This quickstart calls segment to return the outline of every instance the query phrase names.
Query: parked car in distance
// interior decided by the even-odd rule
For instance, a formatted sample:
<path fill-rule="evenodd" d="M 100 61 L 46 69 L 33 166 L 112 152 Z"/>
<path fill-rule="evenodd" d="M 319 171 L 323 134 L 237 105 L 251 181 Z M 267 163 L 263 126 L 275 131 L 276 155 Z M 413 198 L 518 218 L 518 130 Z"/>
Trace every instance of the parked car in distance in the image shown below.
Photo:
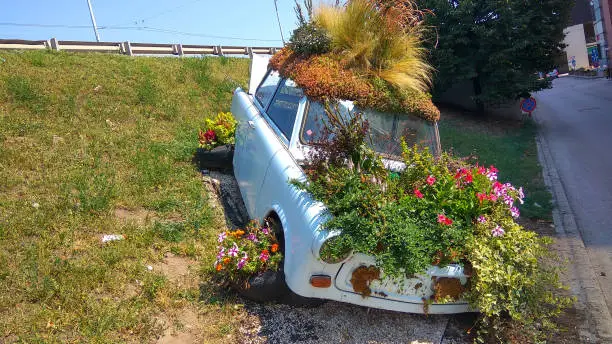
<path fill-rule="evenodd" d="M 364 306 L 410 313 L 458 313 L 472 311 L 465 300 L 437 304 L 432 300 L 434 281 L 441 278 L 457 281 L 464 287 L 468 278 L 460 265 L 442 267 L 432 266 L 422 274 L 399 280 L 384 278 L 370 283 L 371 295 L 364 298 L 350 282 L 356 269 L 376 264 L 373 257 L 360 253 L 348 254 L 342 261 L 324 261 L 319 253 L 325 242 L 338 234 L 326 231 L 322 226 L 329 215 L 324 204 L 313 200 L 308 193 L 291 185 L 290 180 L 307 180 L 302 167 L 314 142 L 320 134 L 321 121 L 325 121 L 325 113 L 321 104 L 309 100 L 293 81 L 281 77 L 277 72 L 267 69 L 267 60 L 256 56 L 252 63 L 250 89 L 248 93 L 239 88 L 235 90 L 231 110 L 238 122 L 233 163 L 234 173 L 249 216 L 256 219 L 270 219 L 278 232 L 284 251 L 284 274 L 287 285 L 295 293 L 304 297 L 341 301 Z M 411 115 L 382 113 L 366 109 L 359 109 L 369 121 L 373 148 L 381 155 L 386 166 L 392 170 L 400 170 L 405 167 L 400 158 L 401 151 L 400 140 L 404 136 L 410 144 L 426 145 L 433 153 L 439 153 L 440 147 L 437 124 Z M 352 109 L 352 102 L 342 101 L 344 109 Z"/>

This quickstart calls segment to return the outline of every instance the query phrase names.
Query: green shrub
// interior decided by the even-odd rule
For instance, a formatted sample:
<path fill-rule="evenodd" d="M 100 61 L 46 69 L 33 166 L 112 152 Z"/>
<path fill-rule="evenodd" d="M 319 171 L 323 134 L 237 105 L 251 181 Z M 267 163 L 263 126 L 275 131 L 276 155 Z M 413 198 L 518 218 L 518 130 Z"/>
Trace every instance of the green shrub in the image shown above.
<path fill-rule="evenodd" d="M 235 131 L 237 123 L 233 116 L 230 112 L 225 113 L 221 112 L 215 117 L 206 119 L 206 130 L 200 130 L 198 134 L 200 147 L 205 149 L 210 150 L 218 146 L 229 144 L 234 144 L 235 140 Z"/>
<path fill-rule="evenodd" d="M 557 269 L 547 259 L 552 256 L 548 250 L 550 241 L 522 228 L 513 220 L 520 215 L 516 203 L 523 203 L 523 190 L 497 180 L 497 169 L 493 166 L 485 167 L 469 163 L 446 154 L 436 157 L 418 147 L 409 148 L 403 143 L 403 161 L 407 167 L 400 174 L 381 171 L 382 162 L 356 133 L 367 132 L 367 124 L 359 121 L 360 115 L 356 114 L 354 120 L 337 122 L 330 135 L 322 135 L 331 138 L 320 143 L 305 169 L 310 181 L 306 183 L 291 181 L 294 185 L 311 193 L 314 198 L 323 202 L 333 216 L 324 224 L 324 229 L 340 233 L 335 240 L 328 242 L 326 255 L 332 259 L 342 257 L 348 251 L 363 253 L 374 257 L 377 265 L 387 277 L 405 277 L 425 271 L 430 265 L 464 264 L 473 271 L 465 297 L 474 308 L 482 312 L 482 325 L 478 338 L 482 340 L 490 337 L 505 343 L 507 324 L 520 328 L 525 337 L 536 342 L 549 335 L 554 327 L 554 318 L 573 300 L 559 295 L 564 289 L 558 279 Z"/>
<path fill-rule="evenodd" d="M 304 56 L 315 54 L 323 54 L 329 52 L 331 48 L 331 41 L 325 29 L 313 22 L 309 22 L 301 25 L 294 30 L 289 42 L 288 46 L 297 54 Z"/>

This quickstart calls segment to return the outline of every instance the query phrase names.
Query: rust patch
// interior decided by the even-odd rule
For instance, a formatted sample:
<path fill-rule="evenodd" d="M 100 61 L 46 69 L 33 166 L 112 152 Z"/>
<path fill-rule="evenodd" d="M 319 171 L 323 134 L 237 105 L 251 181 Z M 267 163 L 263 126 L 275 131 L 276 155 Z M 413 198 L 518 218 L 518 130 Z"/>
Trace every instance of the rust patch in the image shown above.
<path fill-rule="evenodd" d="M 350 281 L 353 286 L 353 290 L 358 293 L 359 293 L 364 297 L 370 296 L 372 292 L 369 286 L 372 281 L 380 278 L 380 270 L 374 266 L 364 267 L 366 266 L 361 266 L 354 270 Z"/>
<path fill-rule="evenodd" d="M 429 303 L 427 299 L 426 298 L 422 298 L 423 306 L 423 312 L 427 317 L 429 310 Z"/>
<path fill-rule="evenodd" d="M 387 297 L 388 295 L 386 293 L 382 292 L 375 292 L 375 294 L 380 296 L 383 297 Z"/>
<path fill-rule="evenodd" d="M 454 300 L 458 299 L 465 290 L 461 283 L 458 279 L 454 278 L 442 277 L 438 277 L 435 282 L 434 287 L 434 299 L 436 303 L 446 298 L 450 298 Z"/>
<path fill-rule="evenodd" d="M 414 286 L 415 291 L 420 289 L 423 285 L 424 284 L 420 282 L 418 283 Z"/>

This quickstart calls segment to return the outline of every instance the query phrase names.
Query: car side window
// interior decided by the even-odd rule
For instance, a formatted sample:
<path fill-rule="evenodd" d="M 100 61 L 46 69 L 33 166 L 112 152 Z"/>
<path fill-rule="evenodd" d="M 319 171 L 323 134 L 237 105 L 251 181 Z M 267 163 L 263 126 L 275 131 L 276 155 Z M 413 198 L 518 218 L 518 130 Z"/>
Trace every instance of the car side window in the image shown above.
<path fill-rule="evenodd" d="M 281 79 L 279 74 L 275 71 L 271 71 L 265 78 L 255 93 L 255 97 L 263 108 L 265 108 L 272 98 Z"/>
<path fill-rule="evenodd" d="M 268 116 L 286 138 L 290 141 L 298 110 L 299 102 L 303 96 L 303 92 L 293 81 L 285 79 L 276 93 L 266 113 Z"/>

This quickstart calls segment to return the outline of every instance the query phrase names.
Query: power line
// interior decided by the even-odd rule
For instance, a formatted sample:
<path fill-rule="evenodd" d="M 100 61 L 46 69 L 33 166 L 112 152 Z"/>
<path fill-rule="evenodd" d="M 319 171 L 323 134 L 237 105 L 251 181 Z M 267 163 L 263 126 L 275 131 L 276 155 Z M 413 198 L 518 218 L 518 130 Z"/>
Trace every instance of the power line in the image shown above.
<path fill-rule="evenodd" d="M 98 27 L 101 29 L 120 30 L 131 30 L 144 31 L 164 33 L 181 35 L 188 36 L 199 37 L 212 38 L 223 39 L 236 40 L 251 41 L 274 42 L 281 42 L 281 40 L 275 39 L 265 39 L 249 38 L 245 38 L 226 36 L 221 36 L 199 33 L 185 32 L 176 30 L 160 28 L 144 26 L 106 26 L 102 27 Z"/>
<path fill-rule="evenodd" d="M 193 0 L 193 1 L 164 10 L 150 16 L 143 18 L 139 20 L 131 20 L 129 23 L 125 22 L 123 23 L 125 24 L 114 24 L 109 26 L 119 26 L 126 25 L 132 23 L 133 23 L 137 24 L 138 22 L 139 21 L 143 23 L 147 20 L 161 16 L 161 15 L 169 13 L 179 9 L 187 6 L 196 2 L 203 1 L 201 0 Z"/>
<path fill-rule="evenodd" d="M 281 40 L 275 39 L 239 38 L 241 37 L 222 36 L 199 33 L 187 32 L 169 29 L 144 26 L 98 26 L 97 28 L 101 30 L 130 30 L 154 32 L 172 34 L 187 36 L 233 40 L 270 42 L 281 42 Z M 91 29 L 91 26 L 81 25 L 48 24 L 17 23 L 5 22 L 0 22 L 0 26 L 32 27 L 51 28 L 89 29 Z"/>
<path fill-rule="evenodd" d="M 28 27 L 33 27 L 54 28 L 64 28 L 85 29 L 90 29 L 91 27 L 92 26 L 78 25 L 74 25 L 52 24 L 42 24 L 22 23 L 0 22 L 0 26 L 7 26 Z"/>

